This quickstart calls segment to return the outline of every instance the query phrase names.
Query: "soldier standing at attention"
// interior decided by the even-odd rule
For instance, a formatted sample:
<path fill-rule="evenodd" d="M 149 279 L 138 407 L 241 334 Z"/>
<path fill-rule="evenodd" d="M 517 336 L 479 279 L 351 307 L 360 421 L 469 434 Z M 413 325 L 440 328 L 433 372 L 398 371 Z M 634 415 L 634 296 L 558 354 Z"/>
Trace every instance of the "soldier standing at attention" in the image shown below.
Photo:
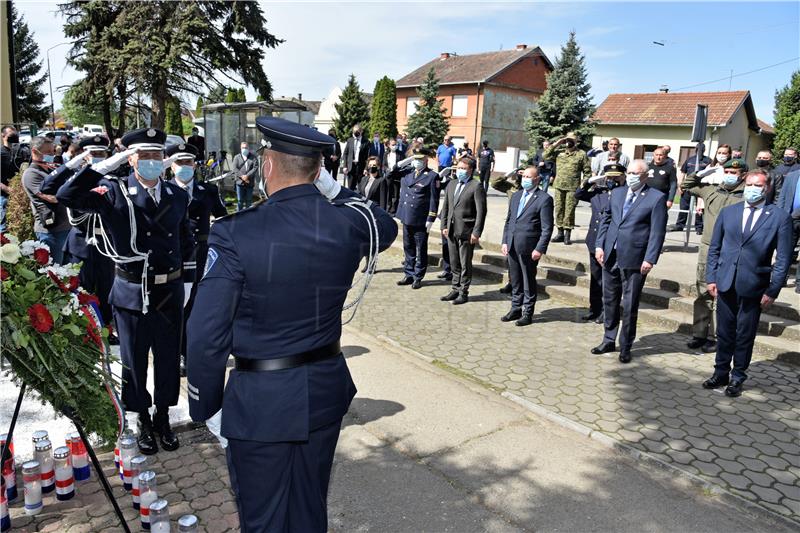
<path fill-rule="evenodd" d="M 551 145 L 543 154 L 544 160 L 556 160 L 556 177 L 552 186 L 555 199 L 555 222 L 558 232 L 551 242 L 562 242 L 567 245 L 571 244 L 571 231 L 574 226 L 574 218 L 577 200 L 573 194 L 584 180 L 588 180 L 591 176 L 591 169 L 590 162 L 585 152 L 577 148 L 577 138 L 574 133 L 570 133 Z"/>

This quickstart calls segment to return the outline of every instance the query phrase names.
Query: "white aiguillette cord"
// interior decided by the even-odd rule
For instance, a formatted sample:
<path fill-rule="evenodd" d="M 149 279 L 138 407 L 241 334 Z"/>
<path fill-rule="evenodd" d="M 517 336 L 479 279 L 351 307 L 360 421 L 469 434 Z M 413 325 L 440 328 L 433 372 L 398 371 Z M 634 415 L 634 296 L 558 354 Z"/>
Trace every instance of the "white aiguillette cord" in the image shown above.
<path fill-rule="evenodd" d="M 379 230 L 376 218 L 370 207 L 372 202 L 368 200 L 356 199 L 355 198 L 345 200 L 341 202 L 336 202 L 336 205 L 343 205 L 356 211 L 366 220 L 370 238 L 370 246 L 365 275 L 361 276 L 351 284 L 351 289 L 360 286 L 358 294 L 354 300 L 343 307 L 343 311 L 348 310 L 352 308 L 352 312 L 348 318 L 341 323 L 345 325 L 352 321 L 372 279 L 376 270 L 379 248 Z"/>

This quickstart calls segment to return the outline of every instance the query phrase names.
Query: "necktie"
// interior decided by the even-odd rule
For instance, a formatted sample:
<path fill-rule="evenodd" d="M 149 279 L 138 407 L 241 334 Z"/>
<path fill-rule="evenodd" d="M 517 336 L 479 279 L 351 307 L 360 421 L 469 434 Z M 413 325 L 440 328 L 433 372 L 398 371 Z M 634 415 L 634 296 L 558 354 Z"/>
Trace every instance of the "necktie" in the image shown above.
<path fill-rule="evenodd" d="M 754 215 L 756 211 L 756 207 L 747 207 L 750 209 L 750 213 L 748 215 L 743 233 L 743 237 L 747 237 L 752 232 L 752 228 L 754 219 Z"/>
<path fill-rule="evenodd" d="M 628 196 L 624 205 L 622 214 L 623 218 L 624 218 L 631 207 L 635 198 L 635 192 L 632 191 L 628 193 Z"/>
<path fill-rule="evenodd" d="M 523 194 L 518 207 L 517 216 L 518 217 L 521 215 L 525 207 L 527 201 L 528 193 L 526 190 Z"/>
<path fill-rule="evenodd" d="M 456 188 L 456 190 L 454 196 L 454 202 L 457 202 L 460 195 L 463 190 L 464 186 L 464 184 L 463 183 L 459 183 Z"/>
<path fill-rule="evenodd" d="M 154 187 L 152 188 L 148 188 L 146 189 L 148 193 L 152 199 L 155 205 L 158 205 L 158 201 L 156 195 L 156 188 Z"/>

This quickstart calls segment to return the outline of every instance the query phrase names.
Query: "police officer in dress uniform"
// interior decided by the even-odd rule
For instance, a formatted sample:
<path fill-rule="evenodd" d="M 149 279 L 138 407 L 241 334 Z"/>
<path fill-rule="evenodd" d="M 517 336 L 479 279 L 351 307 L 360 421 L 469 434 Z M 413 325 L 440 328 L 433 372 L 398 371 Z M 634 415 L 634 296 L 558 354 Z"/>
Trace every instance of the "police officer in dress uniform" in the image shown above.
<path fill-rule="evenodd" d="M 243 532 L 327 531 L 327 489 L 341 422 L 356 391 L 339 345 L 343 305 L 361 259 L 369 252 L 371 237 L 365 216 L 376 219 L 379 238 L 376 247 L 384 251 L 397 235 L 397 225 L 387 213 L 373 204 L 360 210 L 342 205 L 346 200 L 361 199 L 355 192 L 342 188 L 321 166 L 321 153 L 335 140 L 312 129 L 279 118 L 259 117 L 255 123 L 266 139 L 261 164 L 268 200 L 215 222 L 210 232 L 208 258 L 188 327 L 188 391 L 191 419 L 206 422 L 226 449 L 231 482 L 236 495 L 241 527 Z M 236 358 L 226 386 L 226 364 L 230 353 Z"/>
<path fill-rule="evenodd" d="M 403 244 L 405 257 L 404 268 L 404 276 L 396 285 L 412 285 L 412 289 L 418 289 L 427 270 L 428 258 L 427 248 L 428 244 L 428 234 L 437 215 L 439 195 L 439 175 L 428 167 L 428 158 L 432 153 L 425 148 L 415 148 L 413 152 L 412 168 L 402 167 L 393 172 L 399 173 L 401 186 L 399 202 L 396 215 L 403 225 Z"/>
<path fill-rule="evenodd" d="M 170 182 L 184 190 L 189 195 L 189 205 L 188 209 L 189 225 L 195 244 L 192 256 L 183 265 L 184 297 L 184 326 L 181 338 L 181 376 L 185 376 L 186 334 L 186 324 L 192 308 L 196 293 L 197 283 L 206 263 L 211 216 L 218 218 L 227 215 L 227 211 L 221 199 L 216 185 L 209 183 L 200 183 L 195 180 L 195 171 L 198 149 L 187 142 L 173 145 L 167 148 L 165 164 L 169 163 L 173 177 Z"/>
<path fill-rule="evenodd" d="M 138 445 L 141 453 L 148 455 L 158 452 L 158 442 L 167 451 L 178 449 L 179 441 L 169 425 L 168 408 L 177 404 L 179 392 L 179 360 L 180 338 L 183 320 L 184 287 L 182 281 L 182 263 L 189 258 L 194 248 L 187 217 L 189 198 L 183 189 L 162 179 L 165 132 L 152 128 L 144 128 L 128 132 L 121 140 L 129 149 L 83 169 L 59 189 L 56 199 L 68 207 L 99 214 L 109 238 L 116 264 L 115 277 L 110 296 L 120 341 L 123 380 L 122 399 L 127 410 L 138 413 L 139 425 Z M 108 178 L 103 176 L 121 165 L 126 159 L 134 171 L 125 178 Z M 154 399 L 146 389 L 149 352 L 152 348 L 154 365 Z M 152 403 L 156 406 L 153 418 L 149 415 Z"/>

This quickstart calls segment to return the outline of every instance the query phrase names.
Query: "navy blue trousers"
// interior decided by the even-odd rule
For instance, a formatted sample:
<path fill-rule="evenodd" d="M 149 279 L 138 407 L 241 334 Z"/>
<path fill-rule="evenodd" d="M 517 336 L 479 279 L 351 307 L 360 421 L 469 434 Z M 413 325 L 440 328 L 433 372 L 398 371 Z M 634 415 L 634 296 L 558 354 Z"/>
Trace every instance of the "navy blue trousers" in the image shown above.
<path fill-rule="evenodd" d="M 403 244 L 405 257 L 404 268 L 405 275 L 419 280 L 423 279 L 427 270 L 428 260 L 428 235 L 425 226 L 416 226 L 404 225 L 403 238 Z"/>
<path fill-rule="evenodd" d="M 734 288 L 727 291 L 718 293 L 717 302 L 717 351 L 715 363 L 715 376 L 727 376 L 730 372 L 730 378 L 734 380 L 743 380 L 747 378 L 746 371 L 750 363 L 761 312 L 760 298 L 747 298 L 739 297 Z M 731 362 L 734 363 L 731 371 Z"/>
<path fill-rule="evenodd" d="M 603 268 L 602 281 L 604 316 L 604 342 L 615 342 L 619 330 L 619 341 L 620 351 L 630 351 L 636 336 L 639 304 L 646 277 L 637 269 L 621 269 L 614 263 L 610 268 Z M 606 259 L 615 262 L 616 251 L 613 251 L 611 259 Z M 622 307 L 622 313 L 620 317 L 620 303 Z"/>
<path fill-rule="evenodd" d="M 341 419 L 335 422 L 310 431 L 308 441 L 268 443 L 231 439 L 227 448 L 227 460 L 231 482 L 237 501 L 241 531 L 245 533 L 287 532 L 322 533 L 327 532 L 327 495 L 334 454 L 341 427 Z"/>
<path fill-rule="evenodd" d="M 123 371 L 122 401 L 128 411 L 143 412 L 153 404 L 162 408 L 177 405 L 179 393 L 180 378 L 179 373 L 179 353 L 183 319 L 183 289 L 182 280 L 162 285 L 151 286 L 149 310 L 147 314 L 117 306 L 113 307 L 114 317 L 117 327 Z M 152 398 L 147 389 L 147 374 L 149 363 L 149 353 L 152 348 L 153 355 L 154 377 L 154 393 Z"/>

